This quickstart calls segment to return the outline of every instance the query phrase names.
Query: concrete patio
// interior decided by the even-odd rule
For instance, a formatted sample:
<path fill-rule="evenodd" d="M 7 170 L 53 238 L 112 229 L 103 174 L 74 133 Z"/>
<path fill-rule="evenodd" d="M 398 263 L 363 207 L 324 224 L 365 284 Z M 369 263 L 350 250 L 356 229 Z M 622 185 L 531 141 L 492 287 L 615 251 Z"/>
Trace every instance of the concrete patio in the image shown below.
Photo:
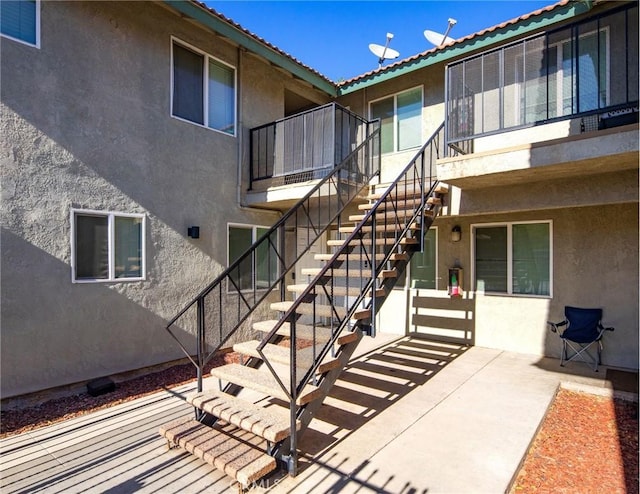
<path fill-rule="evenodd" d="M 300 473 L 294 478 L 277 474 L 252 487 L 253 492 L 294 493 L 456 493 L 460 492 L 501 493 L 508 487 L 560 383 L 611 394 L 604 366 L 597 374 L 583 364 L 573 362 L 563 369 L 556 360 L 483 348 L 433 342 L 418 338 L 382 335 L 374 339 L 366 338 L 301 441 Z M 195 388 L 189 384 L 0 441 L 1 478 L 0 489 L 3 493 L 62 492 L 139 493 L 213 493 L 238 492 L 232 480 L 198 459 L 178 449 L 167 450 L 166 442 L 157 434 L 159 425 L 194 412 L 180 395 Z M 204 387 L 217 385 L 209 379 Z"/>

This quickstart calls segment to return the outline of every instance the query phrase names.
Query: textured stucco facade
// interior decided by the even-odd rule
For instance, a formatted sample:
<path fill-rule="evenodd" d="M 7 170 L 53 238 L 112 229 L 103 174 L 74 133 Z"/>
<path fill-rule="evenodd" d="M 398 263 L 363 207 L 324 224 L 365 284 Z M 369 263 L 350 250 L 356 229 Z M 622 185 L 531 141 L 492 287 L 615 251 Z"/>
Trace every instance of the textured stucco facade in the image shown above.
<path fill-rule="evenodd" d="M 162 5 L 144 2 L 41 2 L 41 48 L 2 39 L 1 135 L 2 193 L 2 396 L 6 397 L 149 366 L 185 356 L 163 327 L 183 306 L 227 266 L 227 223 L 271 225 L 280 217 L 276 212 L 244 208 L 240 205 L 247 181 L 239 172 L 248 158 L 248 129 L 284 116 L 285 91 L 292 91 L 317 104 L 325 103 L 328 97 L 191 22 L 186 21 Z M 146 215 L 146 272 L 144 281 L 71 283 L 71 212 L 72 208 Z M 172 36 L 236 68 L 238 108 L 236 137 L 171 117 L 171 50 Z M 200 239 L 187 238 L 188 226 L 200 225 Z"/>
<path fill-rule="evenodd" d="M 154 365 L 185 356 L 163 328 L 174 315 L 228 265 L 227 230 L 229 224 L 271 226 L 300 195 L 299 190 L 272 190 L 255 200 L 249 192 L 249 130 L 302 109 L 332 101 L 332 95 L 193 20 L 187 20 L 162 2 L 40 2 L 41 42 L 38 48 L 2 38 L 1 44 L 0 158 L 2 167 L 1 304 L 1 391 L 4 398 Z M 605 365 L 638 369 L 638 125 L 581 135 L 579 119 L 571 119 L 479 139 L 474 154 L 440 159 L 437 177 L 450 184 L 448 199 L 434 225 L 437 230 L 437 286 L 435 290 L 394 289 L 378 316 L 379 331 L 400 333 L 417 332 L 488 347 L 540 355 L 559 356 L 559 340 L 547 330 L 546 320 L 561 320 L 564 305 L 604 307 L 604 323 L 617 329 L 606 337 Z M 479 224 L 546 221 L 552 225 L 552 295 L 534 297 L 487 294 L 473 284 L 473 228 Z M 142 281 L 73 283 L 71 271 L 71 214 L 75 209 L 145 215 L 146 270 Z M 171 116 L 171 40 L 180 41 L 236 69 L 236 135 L 228 135 Z M 421 142 L 425 142 L 445 119 L 445 63 L 439 62 L 370 84 L 337 98 L 337 102 L 366 119 L 372 102 L 417 87 L 422 89 Z M 391 182 L 415 154 L 418 148 L 383 155 L 381 181 Z M 464 268 L 462 299 L 447 297 L 447 269 L 455 265 Z M 449 233 L 455 224 L 462 228 L 462 240 L 452 243 Z M 200 239 L 187 238 L 187 227 L 200 226 Z M 287 232 L 288 244 L 296 244 L 296 232 Z M 186 344 L 193 343 L 193 334 L 180 334 Z M 247 207 L 250 202 L 272 210 Z M 228 310 L 238 302 L 229 297 Z"/>
<path fill-rule="evenodd" d="M 547 321 L 561 321 L 564 317 L 564 306 L 603 307 L 605 325 L 616 327 L 616 332 L 606 334 L 603 363 L 609 366 L 638 369 L 638 284 L 638 124 L 588 133 L 582 133 L 580 117 L 478 138 L 474 143 L 474 153 L 452 157 L 442 154 L 437 166 L 437 178 L 449 184 L 450 190 L 443 212 L 433 223 L 437 231 L 436 278 L 437 290 L 411 289 L 408 285 L 394 289 L 381 309 L 377 321 L 379 331 L 403 334 L 414 332 L 429 335 L 455 343 L 464 343 L 543 356 L 560 357 L 560 340 L 548 330 Z M 484 292 L 481 286 L 474 286 L 473 226 L 504 223 L 551 222 L 551 296 L 502 295 Z M 445 109 L 445 64 L 438 63 L 350 92 L 339 100 L 357 112 L 368 115 L 370 102 L 418 86 L 423 88 L 422 132 L 423 143 L 443 121 Z M 417 149 L 382 156 L 383 182 L 398 173 L 416 153 Z M 447 296 L 448 267 L 463 267 L 463 297 L 459 299 Z M 461 226 L 462 241 L 451 242 L 450 233 L 453 226 Z"/>

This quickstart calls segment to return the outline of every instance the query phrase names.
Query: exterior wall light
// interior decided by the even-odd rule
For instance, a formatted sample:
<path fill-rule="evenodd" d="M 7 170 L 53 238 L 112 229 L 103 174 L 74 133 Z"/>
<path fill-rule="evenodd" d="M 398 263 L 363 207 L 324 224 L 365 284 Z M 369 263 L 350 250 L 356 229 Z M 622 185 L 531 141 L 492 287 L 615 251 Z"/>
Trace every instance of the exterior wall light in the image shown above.
<path fill-rule="evenodd" d="M 451 241 L 453 242 L 457 242 L 461 240 L 461 228 L 458 224 L 452 228 L 451 233 Z"/>
<path fill-rule="evenodd" d="M 198 239 L 199 237 L 199 226 L 189 226 L 188 229 L 187 233 L 188 237 L 195 239 Z"/>

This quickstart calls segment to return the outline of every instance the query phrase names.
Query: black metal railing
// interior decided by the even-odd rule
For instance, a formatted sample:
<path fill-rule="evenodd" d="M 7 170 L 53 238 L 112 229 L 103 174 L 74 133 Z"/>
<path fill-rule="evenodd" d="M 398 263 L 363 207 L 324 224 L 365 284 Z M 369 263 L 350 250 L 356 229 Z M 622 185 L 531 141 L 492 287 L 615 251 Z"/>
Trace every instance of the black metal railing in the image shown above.
<path fill-rule="evenodd" d="M 341 162 L 369 136 L 373 129 L 368 121 L 335 103 L 330 103 L 250 130 L 250 190 L 257 181 L 271 179 L 270 185 L 280 185 L 322 178 Z"/>
<path fill-rule="evenodd" d="M 296 405 L 298 396 L 309 383 L 319 384 L 317 371 L 322 361 L 332 352 L 341 332 L 350 324 L 365 328 L 371 335 L 375 335 L 375 316 L 389 286 L 388 280 L 395 274 L 391 266 L 395 255 L 421 248 L 424 235 L 432 222 L 439 204 L 430 205 L 427 200 L 437 186 L 435 165 L 444 143 L 444 122 L 392 184 L 375 203 L 344 241 L 339 241 L 335 253 L 288 309 L 258 347 L 258 352 L 282 389 L 290 399 L 291 431 L 284 455 L 295 470 L 297 441 L 296 421 L 303 408 Z M 289 324 L 290 338 L 290 375 L 283 379 L 269 360 L 265 347 L 272 342 L 276 342 L 278 333 L 283 324 Z M 299 323 L 313 328 L 313 337 L 304 341 L 298 338 L 296 328 Z M 330 338 L 324 344 L 319 336 L 321 331 L 330 332 Z M 430 208 L 435 210 L 428 214 Z"/>
<path fill-rule="evenodd" d="M 580 116 L 600 115 L 607 125 L 605 112 L 634 109 L 637 122 L 638 91 L 638 4 L 631 2 L 583 20 L 537 35 L 449 64 L 446 70 L 446 140 L 448 149 L 458 153 L 473 152 L 473 139 L 507 131 Z"/>
<path fill-rule="evenodd" d="M 257 308 L 261 307 L 275 287 L 280 286 L 280 300 L 284 299 L 284 282 L 286 274 L 294 267 L 297 261 L 340 215 L 345 208 L 371 179 L 380 172 L 380 126 L 376 120 L 374 131 L 333 170 L 244 253 L 210 284 L 205 288 L 167 324 L 166 329 L 197 369 L 198 391 L 202 391 L 202 379 L 205 366 L 219 348 L 227 342 L 231 336 L 245 324 Z M 302 224 L 308 229 L 309 237 L 306 247 L 298 248 L 297 242 L 287 243 L 285 232 L 293 231 Z"/>

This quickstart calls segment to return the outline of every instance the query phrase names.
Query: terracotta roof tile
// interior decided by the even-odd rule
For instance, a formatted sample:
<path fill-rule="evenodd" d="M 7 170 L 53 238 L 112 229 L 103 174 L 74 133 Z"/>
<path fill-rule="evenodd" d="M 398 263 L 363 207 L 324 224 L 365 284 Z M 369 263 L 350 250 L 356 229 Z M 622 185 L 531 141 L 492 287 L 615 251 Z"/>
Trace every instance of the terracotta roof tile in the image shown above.
<path fill-rule="evenodd" d="M 442 46 L 433 48 L 404 59 L 393 63 L 382 68 L 376 69 L 354 77 L 337 83 L 331 80 L 316 70 L 298 60 L 290 54 L 285 52 L 254 33 L 251 32 L 229 18 L 203 3 L 197 0 L 189 0 L 194 4 L 204 9 L 214 16 L 227 23 L 240 31 L 247 36 L 257 41 L 265 46 L 281 55 L 290 59 L 298 65 L 314 74 L 339 87 L 350 84 L 364 78 L 393 69 L 405 64 L 416 61 L 422 58 L 447 48 L 491 33 L 526 20 L 532 17 L 546 13 L 568 4 L 573 0 L 562 0 L 556 3 L 510 20 L 458 39 Z"/>
<path fill-rule="evenodd" d="M 397 67 L 420 59 L 441 50 L 491 33 L 526 20 L 532 17 L 546 13 L 568 4 L 574 0 L 561 0 L 560 2 L 537 10 L 486 29 L 466 36 L 441 46 L 430 49 L 399 61 L 393 63 L 384 67 L 373 70 L 347 80 L 341 81 L 337 86 L 342 86 L 350 84 L 359 80 Z"/>
<path fill-rule="evenodd" d="M 252 38 L 262 44 L 283 56 L 287 57 L 303 68 L 319 76 L 332 84 L 336 83 L 316 70 L 296 59 L 296 58 L 280 49 L 254 33 L 251 32 L 243 27 L 239 24 L 210 7 L 204 3 L 197 0 L 191 0 L 192 3 L 208 11 L 212 15 L 229 24 L 240 31 L 247 36 Z"/>

